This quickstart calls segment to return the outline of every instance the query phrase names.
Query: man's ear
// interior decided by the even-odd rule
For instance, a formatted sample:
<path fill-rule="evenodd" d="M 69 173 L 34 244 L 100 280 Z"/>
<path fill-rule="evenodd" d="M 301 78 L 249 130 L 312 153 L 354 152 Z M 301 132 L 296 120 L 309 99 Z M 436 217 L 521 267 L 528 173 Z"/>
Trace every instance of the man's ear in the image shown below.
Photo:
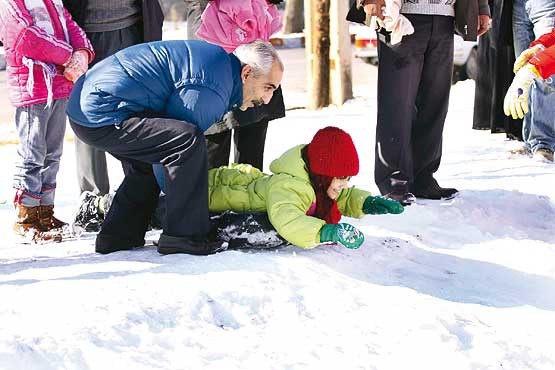
<path fill-rule="evenodd" d="M 252 69 L 249 65 L 245 65 L 242 67 L 241 74 L 242 82 L 244 83 L 248 77 L 249 76 L 252 74 Z"/>

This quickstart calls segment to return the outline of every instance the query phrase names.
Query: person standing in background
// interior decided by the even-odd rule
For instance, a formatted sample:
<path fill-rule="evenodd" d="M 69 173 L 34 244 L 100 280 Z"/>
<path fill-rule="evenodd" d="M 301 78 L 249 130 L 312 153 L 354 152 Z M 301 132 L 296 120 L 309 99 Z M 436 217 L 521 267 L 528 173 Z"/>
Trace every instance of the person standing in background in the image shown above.
<path fill-rule="evenodd" d="M 96 55 L 93 65 L 120 50 L 139 43 L 160 40 L 162 36 L 162 27 L 164 16 L 158 0 L 63 0 L 65 6 L 71 14 L 74 20 L 84 29 L 94 48 Z M 102 217 L 109 207 L 110 198 L 109 194 L 110 186 L 105 152 L 83 142 L 76 135 L 75 140 L 75 147 L 78 183 L 80 188 L 81 202 L 74 225 L 83 227 L 88 231 L 99 231 L 103 219 L 81 225 L 80 217 L 87 213 L 87 209 L 99 208 Z"/>
<path fill-rule="evenodd" d="M 275 26 L 277 22 L 281 25 L 275 5 L 282 2 L 282 0 L 254 0 L 249 2 L 236 0 L 184 0 L 187 5 L 187 39 L 202 39 L 218 45 L 231 52 L 242 43 L 253 41 L 249 39 L 251 32 L 256 32 L 261 40 L 268 41 L 272 31 L 260 22 L 256 20 L 260 15 L 258 11 L 264 9 L 273 11 L 264 13 L 265 21 L 270 14 L 274 17 L 268 22 Z M 267 131 L 269 121 L 284 117 L 285 109 L 281 87 L 278 87 L 269 103 L 264 105 L 255 106 L 244 111 L 237 109 L 225 118 L 232 122 L 228 126 L 234 125 L 233 139 L 235 148 L 234 162 L 250 164 L 254 167 L 263 170 L 264 151 Z M 229 164 L 231 146 L 232 130 L 228 129 L 221 132 L 207 131 L 205 135 L 207 141 L 208 159 L 208 168 L 215 168 Z M 243 42 L 236 40 L 227 45 L 223 45 L 221 40 L 217 40 L 216 37 L 207 40 L 205 36 L 211 33 L 211 28 L 224 25 L 230 29 L 223 29 L 220 35 L 231 39 L 233 35 L 243 35 L 245 39 Z M 248 24 L 257 26 L 257 31 L 237 28 L 237 20 L 233 17 L 248 14 L 252 20 Z M 209 5 L 210 20 L 203 25 L 203 14 Z M 218 17 L 226 17 L 226 22 L 218 22 Z M 203 26 L 205 32 L 198 34 Z M 264 32 L 268 36 L 261 36 Z M 259 34 L 260 29 L 265 31 Z"/>
<path fill-rule="evenodd" d="M 89 62 L 93 60 L 95 55 L 90 43 L 83 31 L 72 19 L 60 0 L 39 0 L 31 1 L 18 0 L 14 1 L 0 1 L 0 39 L 4 45 L 8 67 L 7 78 L 12 104 L 16 107 L 15 122 L 19 138 L 13 185 L 15 189 L 14 205 L 16 213 L 13 229 L 17 235 L 33 241 L 61 241 L 66 223 L 54 217 L 54 199 L 66 125 L 66 116 L 65 111 L 68 98 L 76 80 L 87 70 Z"/>
<path fill-rule="evenodd" d="M 453 35 L 456 29 L 467 40 L 475 40 L 487 31 L 491 22 L 487 0 L 464 0 L 450 1 L 422 0 L 418 1 L 404 1 L 401 7 L 401 14 L 408 18 L 414 28 L 414 34 L 404 36 L 400 44 L 392 46 L 380 41 L 378 45 L 379 64 L 378 69 L 378 106 L 375 153 L 375 182 L 383 195 L 407 205 L 415 202 L 415 197 L 429 199 L 441 199 L 453 197 L 458 191 L 453 188 L 442 188 L 433 176 L 438 169 L 441 161 L 443 128 L 448 108 L 453 66 Z M 384 18 L 385 0 L 356 0 L 368 15 Z"/>
<path fill-rule="evenodd" d="M 479 38 L 479 43 L 477 49 L 477 60 L 473 122 L 472 128 L 478 130 L 491 130 L 491 134 L 505 132 L 507 138 L 514 140 L 522 140 L 522 120 L 504 116 L 503 110 L 503 99 L 514 77 L 513 66 L 515 60 L 512 27 L 512 20 L 513 4 L 512 0 L 490 0 L 489 4 L 492 17 L 492 27 L 486 34 Z"/>
<path fill-rule="evenodd" d="M 529 114 L 523 115 L 513 115 L 513 118 L 524 118 L 522 133 L 524 144 L 523 148 L 516 153 L 521 154 L 532 154 L 535 159 L 544 161 L 553 162 L 553 151 L 555 147 L 555 121 L 553 117 L 553 108 L 555 104 L 555 94 L 551 94 L 552 88 L 536 75 L 529 97 Z M 550 33 L 555 26 L 555 0 L 514 0 L 512 19 L 515 56 L 518 57 L 513 70 L 517 74 L 519 69 L 524 66 L 533 55 L 545 48 L 541 43 L 530 44 L 544 34 Z"/>

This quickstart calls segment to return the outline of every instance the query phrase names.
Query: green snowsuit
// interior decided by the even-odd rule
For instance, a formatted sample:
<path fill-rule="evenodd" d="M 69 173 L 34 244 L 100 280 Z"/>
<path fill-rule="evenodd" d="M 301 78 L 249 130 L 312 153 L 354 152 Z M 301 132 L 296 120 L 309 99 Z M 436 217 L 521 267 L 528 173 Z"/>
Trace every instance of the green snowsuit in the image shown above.
<path fill-rule="evenodd" d="M 303 160 L 301 156 L 301 149 L 306 145 L 299 145 L 289 150 L 271 163 L 270 168 L 273 175 L 268 175 L 249 165 L 241 164 L 234 164 L 228 167 L 221 167 L 209 171 L 209 207 L 210 211 L 218 212 L 227 210 L 240 211 L 267 211 L 270 221 L 280 235 L 292 244 L 305 248 L 311 248 L 320 244 L 320 230 L 326 221 L 306 214 L 316 200 L 316 196 Z M 352 187 L 342 191 L 337 199 L 339 209 L 343 215 L 351 217 L 360 218 L 364 215 L 362 208 L 364 201 L 371 193 Z"/>

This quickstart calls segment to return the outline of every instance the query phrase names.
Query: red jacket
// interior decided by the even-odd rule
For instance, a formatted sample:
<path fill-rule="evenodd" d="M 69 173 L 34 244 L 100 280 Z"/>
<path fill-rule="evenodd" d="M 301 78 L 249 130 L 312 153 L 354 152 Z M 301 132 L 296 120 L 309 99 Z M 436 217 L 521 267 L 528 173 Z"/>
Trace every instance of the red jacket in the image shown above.
<path fill-rule="evenodd" d="M 94 51 L 88 39 L 83 31 L 72 19 L 68 11 L 61 6 L 61 0 L 42 0 L 47 12 L 47 16 L 52 25 L 54 35 L 50 34 L 35 24 L 32 16 L 26 7 L 24 0 L 0 0 L 0 41 L 4 44 L 7 66 L 8 85 L 10 89 L 10 99 L 16 107 L 46 102 L 48 98 L 48 69 L 52 72 L 51 90 L 53 99 L 67 98 L 74 84 L 63 77 L 64 64 L 68 62 L 74 50 L 81 49 L 87 50 L 89 54 L 89 63 L 94 57 Z M 32 84 L 28 82 L 31 76 Z M 29 74 L 32 67 L 32 76 Z M 60 22 L 65 22 L 65 31 L 64 25 Z"/>
<path fill-rule="evenodd" d="M 546 49 L 536 54 L 531 58 L 529 62 L 535 66 L 543 79 L 547 78 L 555 73 L 555 28 L 549 33 L 545 34 L 530 44 L 530 47 L 537 44 L 541 44 L 546 47 Z"/>

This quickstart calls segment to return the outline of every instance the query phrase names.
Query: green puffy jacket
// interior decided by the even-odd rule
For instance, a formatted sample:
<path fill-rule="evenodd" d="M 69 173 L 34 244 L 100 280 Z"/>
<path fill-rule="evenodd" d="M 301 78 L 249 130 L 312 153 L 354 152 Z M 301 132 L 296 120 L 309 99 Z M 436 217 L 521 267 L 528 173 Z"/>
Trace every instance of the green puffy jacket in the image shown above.
<path fill-rule="evenodd" d="M 225 210 L 244 211 L 266 211 L 272 224 L 281 236 L 291 243 L 304 248 L 312 248 L 320 243 L 320 230 L 325 223 L 322 219 L 306 215 L 311 206 L 317 200 L 301 155 L 301 149 L 306 145 L 299 145 L 287 151 L 280 157 L 272 162 L 270 166 L 273 175 L 268 175 L 249 165 L 241 164 L 234 164 L 228 167 L 221 167 L 209 171 L 209 209 L 216 212 Z M 337 199 L 338 207 L 343 215 L 358 218 L 363 217 L 362 206 L 369 192 L 351 187 L 342 191 Z"/>

